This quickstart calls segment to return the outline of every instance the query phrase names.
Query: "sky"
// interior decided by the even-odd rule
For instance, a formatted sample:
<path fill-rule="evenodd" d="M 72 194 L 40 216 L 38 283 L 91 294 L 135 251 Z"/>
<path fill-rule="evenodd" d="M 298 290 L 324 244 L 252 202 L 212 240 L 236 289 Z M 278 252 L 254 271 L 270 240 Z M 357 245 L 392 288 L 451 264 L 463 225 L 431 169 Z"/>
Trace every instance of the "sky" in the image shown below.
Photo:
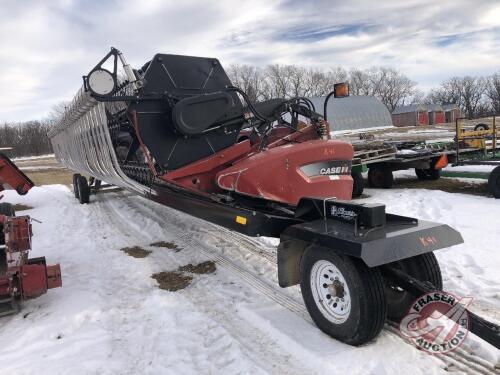
<path fill-rule="evenodd" d="M 397 1 L 353 0 L 348 1 L 326 0 L 322 1 L 300 0 L 220 0 L 216 1 L 166 0 L 86 0 L 0 0 L 0 123 L 32 120 L 46 117 L 53 106 L 65 100 L 70 100 L 82 84 L 82 75 L 87 74 L 109 50 L 111 46 L 120 49 L 133 67 L 140 67 L 156 53 L 195 55 L 219 58 L 224 66 L 234 63 L 264 66 L 272 63 L 295 64 L 326 68 L 332 66 L 365 68 L 384 65 L 396 68 L 418 83 L 420 90 L 429 90 L 450 76 L 487 75 L 500 70 L 500 0 L 401 0 Z"/>

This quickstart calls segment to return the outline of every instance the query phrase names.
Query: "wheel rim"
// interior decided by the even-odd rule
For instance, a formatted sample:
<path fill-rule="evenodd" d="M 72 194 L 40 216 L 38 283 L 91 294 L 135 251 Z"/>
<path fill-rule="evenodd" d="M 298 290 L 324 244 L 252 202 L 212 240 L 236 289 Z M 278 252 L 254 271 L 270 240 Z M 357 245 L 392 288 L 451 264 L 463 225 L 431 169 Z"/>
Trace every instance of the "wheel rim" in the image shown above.
<path fill-rule="evenodd" d="M 351 301 L 350 292 L 344 277 L 338 268 L 332 263 L 326 260 L 319 260 L 312 266 L 310 277 L 310 283 L 313 296 L 316 305 L 324 317 L 333 323 L 340 324 L 346 321 L 350 315 L 351 307 Z"/>

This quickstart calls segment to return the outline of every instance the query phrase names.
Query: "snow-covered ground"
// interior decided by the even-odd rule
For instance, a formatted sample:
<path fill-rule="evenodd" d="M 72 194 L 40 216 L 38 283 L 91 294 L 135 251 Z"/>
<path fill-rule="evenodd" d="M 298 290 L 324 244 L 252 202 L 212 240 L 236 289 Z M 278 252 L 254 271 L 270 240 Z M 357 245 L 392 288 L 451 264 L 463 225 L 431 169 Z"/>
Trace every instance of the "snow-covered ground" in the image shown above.
<path fill-rule="evenodd" d="M 492 373 L 500 367 L 500 351 L 470 335 L 460 351 L 450 356 L 432 356 L 419 351 L 402 339 L 394 328 L 387 326 L 377 340 L 360 348 L 350 347 L 328 337 L 313 325 L 302 302 L 299 287 L 280 289 L 277 284 L 274 241 L 244 237 L 125 192 L 117 192 L 93 196 L 90 205 L 79 205 L 66 186 L 54 185 L 35 188 L 23 198 L 7 191 L 5 200 L 35 207 L 26 213 L 42 222 L 34 222 L 34 256 L 45 255 L 49 263 L 61 262 L 64 286 L 25 304 L 21 314 L 0 319 L 0 374 L 312 374 L 316 373 L 351 374 L 385 374 Z M 443 271 L 445 289 L 462 296 L 475 296 L 473 307 L 478 314 L 500 322 L 500 252 L 500 200 L 428 190 L 367 190 L 368 201 L 386 203 L 388 212 L 448 223 L 462 233 L 466 244 L 436 252 Z M 216 261 L 216 274 L 195 275 L 192 284 L 176 293 L 160 290 L 151 275 L 159 271 L 176 270 L 180 265 L 208 260 Z M 129 258 L 120 248 L 138 245 L 153 252 L 144 259 Z M 183 249 L 179 252 L 148 246 L 158 240 L 174 242 Z"/>

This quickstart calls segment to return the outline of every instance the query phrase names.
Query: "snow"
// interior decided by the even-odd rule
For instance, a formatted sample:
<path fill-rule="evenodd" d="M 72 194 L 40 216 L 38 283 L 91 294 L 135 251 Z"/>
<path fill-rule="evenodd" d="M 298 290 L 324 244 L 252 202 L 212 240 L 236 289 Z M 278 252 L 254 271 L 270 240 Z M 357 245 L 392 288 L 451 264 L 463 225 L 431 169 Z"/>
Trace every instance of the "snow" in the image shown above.
<path fill-rule="evenodd" d="M 448 364 L 443 356 L 430 356 L 405 343 L 389 325 L 374 342 L 359 348 L 351 347 L 329 338 L 314 326 L 303 304 L 298 286 L 281 290 L 277 284 L 275 253 L 276 239 L 251 239 L 124 192 L 116 192 L 93 196 L 90 205 L 78 205 L 67 186 L 53 185 L 33 188 L 26 196 L 18 196 L 12 191 L 5 192 L 5 201 L 27 204 L 35 209 L 24 212 L 42 222 L 34 222 L 33 257 L 45 255 L 49 264 L 61 262 L 63 286 L 24 304 L 21 314 L 0 319 L 0 374 L 7 374 L 263 374 L 311 374 L 315 373 L 384 374 L 400 373 L 423 374 L 442 373 Z M 500 201 L 488 198 L 417 189 L 399 190 L 366 189 L 367 201 L 386 203 L 388 212 L 447 223 L 462 233 L 466 243 L 436 252 L 442 268 L 445 289 L 462 296 L 474 296 L 474 311 L 490 319 L 500 320 L 500 281 L 498 277 L 500 232 L 496 219 L 500 216 Z M 151 275 L 156 272 L 175 269 L 188 263 L 197 263 L 209 259 L 214 260 L 218 266 L 215 274 L 195 275 L 191 285 L 177 293 L 160 290 Z M 470 335 L 464 346 L 469 356 L 498 366 L 500 359 L 498 350 Z M 120 247 L 138 245 L 153 252 L 148 258 L 138 259 L 127 256 Z M 153 241 L 173 241 L 183 249 L 179 252 L 149 246 Z"/>
<path fill-rule="evenodd" d="M 496 165 L 469 165 L 453 166 L 449 165 L 443 169 L 444 171 L 453 172 L 483 172 L 481 173 L 487 172 L 491 172 L 495 167 L 500 166 L 500 162 Z"/>

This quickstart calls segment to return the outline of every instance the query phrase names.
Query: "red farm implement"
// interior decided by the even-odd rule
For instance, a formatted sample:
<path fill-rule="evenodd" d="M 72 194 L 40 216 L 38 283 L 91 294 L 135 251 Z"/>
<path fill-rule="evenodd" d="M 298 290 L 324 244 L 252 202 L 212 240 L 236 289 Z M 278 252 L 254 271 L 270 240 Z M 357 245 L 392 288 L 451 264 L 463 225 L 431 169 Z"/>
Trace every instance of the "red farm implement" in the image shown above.
<path fill-rule="evenodd" d="M 354 152 L 351 144 L 331 139 L 325 104 L 323 114 L 318 113 L 313 103 L 307 98 L 276 99 L 255 103 L 241 90 L 232 85 L 220 62 L 213 58 L 157 54 L 140 69 L 132 69 L 114 47 L 83 79 L 83 84 L 64 115 L 49 133 L 58 162 L 75 171 L 74 180 L 75 196 L 83 203 L 89 203 L 89 195 L 100 187 L 103 180 L 178 210 L 250 236 L 265 236 L 281 238 L 277 253 L 278 278 L 281 288 L 300 284 L 305 304 L 312 318 L 321 330 L 337 339 L 352 345 L 359 345 L 376 338 L 387 319 L 398 320 L 407 312 L 415 293 L 407 284 L 415 279 L 432 286 L 433 291 L 442 289 L 441 271 L 432 251 L 462 243 L 462 235 L 447 225 L 388 214 L 382 204 L 357 204 L 350 201 L 353 189 L 352 170 Z M 347 84 L 336 84 L 332 95 L 338 98 L 349 95 Z M 500 346 L 498 333 L 487 338 Z M 112 72 L 103 67 L 111 61 Z"/>
<path fill-rule="evenodd" d="M 37 297 L 45 293 L 49 289 L 62 286 L 60 264 L 46 266 L 45 257 L 28 258 L 31 249 L 32 229 L 30 216 L 16 216 L 13 205 L 9 203 L 0 203 L 0 316 L 8 315 L 18 311 L 20 301 Z M 0 191 L 7 189 L 13 189 L 22 195 L 26 194 L 34 185 L 29 178 L 14 165 L 10 159 L 0 153 Z"/>

